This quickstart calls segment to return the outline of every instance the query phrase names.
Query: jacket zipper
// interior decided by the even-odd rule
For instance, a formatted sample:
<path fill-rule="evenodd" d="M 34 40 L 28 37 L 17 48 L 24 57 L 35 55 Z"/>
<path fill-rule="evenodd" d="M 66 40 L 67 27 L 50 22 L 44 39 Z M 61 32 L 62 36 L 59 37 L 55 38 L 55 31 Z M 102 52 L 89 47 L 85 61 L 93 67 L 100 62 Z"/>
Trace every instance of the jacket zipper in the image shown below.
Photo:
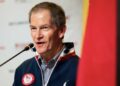
<path fill-rule="evenodd" d="M 37 63 L 40 70 L 42 79 L 42 86 L 44 86 L 44 84 L 43 73 L 41 66 L 40 67 L 38 60 Z"/>

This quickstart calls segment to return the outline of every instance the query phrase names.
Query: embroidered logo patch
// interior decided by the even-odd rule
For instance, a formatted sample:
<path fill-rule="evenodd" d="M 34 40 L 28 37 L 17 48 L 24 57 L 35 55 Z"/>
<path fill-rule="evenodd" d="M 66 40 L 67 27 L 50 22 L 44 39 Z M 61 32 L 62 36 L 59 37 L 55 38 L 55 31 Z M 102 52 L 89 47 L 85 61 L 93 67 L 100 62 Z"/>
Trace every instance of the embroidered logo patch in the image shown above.
<path fill-rule="evenodd" d="M 33 82 L 34 84 L 35 79 L 34 75 L 31 73 L 26 73 L 28 74 L 24 74 L 24 76 L 22 78 L 22 84 L 26 86 L 31 85 Z"/>

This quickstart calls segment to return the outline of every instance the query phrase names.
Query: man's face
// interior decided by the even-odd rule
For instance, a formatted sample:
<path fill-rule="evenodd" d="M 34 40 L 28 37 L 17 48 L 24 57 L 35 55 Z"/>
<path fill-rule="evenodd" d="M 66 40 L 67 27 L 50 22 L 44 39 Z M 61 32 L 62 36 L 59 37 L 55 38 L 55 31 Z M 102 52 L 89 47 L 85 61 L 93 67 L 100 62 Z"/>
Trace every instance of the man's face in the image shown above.
<path fill-rule="evenodd" d="M 46 53 L 54 51 L 54 50 L 57 46 L 57 44 L 58 46 L 60 42 L 61 44 L 61 39 L 64 35 L 64 33 L 65 31 L 59 29 L 54 25 L 51 23 L 51 19 L 50 12 L 47 10 L 41 10 L 41 11 L 33 13 L 32 12 L 30 25 L 31 31 L 31 35 L 34 42 L 35 47 L 38 53 L 41 54 L 46 54 Z"/>

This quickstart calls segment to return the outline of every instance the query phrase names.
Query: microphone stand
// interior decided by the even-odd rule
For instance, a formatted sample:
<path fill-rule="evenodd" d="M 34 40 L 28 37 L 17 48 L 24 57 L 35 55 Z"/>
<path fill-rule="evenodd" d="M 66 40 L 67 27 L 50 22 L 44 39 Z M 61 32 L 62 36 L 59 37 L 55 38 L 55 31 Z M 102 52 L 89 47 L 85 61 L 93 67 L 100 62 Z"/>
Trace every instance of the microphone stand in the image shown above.
<path fill-rule="evenodd" d="M 2 66 L 17 56 L 23 52 L 28 50 L 34 46 L 33 43 L 31 43 L 22 50 L 18 53 L 13 56 L 12 57 L 1 64 L 0 63 L 0 68 Z"/>
<path fill-rule="evenodd" d="M 14 58 L 26 50 L 23 50 L 13 56 L 12 57 L 1 64 L 0 63 L 0 68 L 2 66 Z"/>

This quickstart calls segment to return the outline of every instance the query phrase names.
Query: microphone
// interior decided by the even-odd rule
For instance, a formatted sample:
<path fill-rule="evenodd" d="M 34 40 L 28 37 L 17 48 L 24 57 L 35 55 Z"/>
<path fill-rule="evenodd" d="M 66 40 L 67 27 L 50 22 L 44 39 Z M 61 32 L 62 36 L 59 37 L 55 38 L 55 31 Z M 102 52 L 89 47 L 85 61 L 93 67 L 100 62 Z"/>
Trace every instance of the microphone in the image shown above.
<path fill-rule="evenodd" d="M 2 66 L 17 56 L 23 52 L 28 50 L 32 48 L 34 45 L 35 44 L 31 43 L 28 45 L 22 50 L 18 53 L 13 56 L 12 57 L 1 64 L 0 63 L 0 68 Z"/>
<path fill-rule="evenodd" d="M 32 48 L 34 45 L 35 44 L 31 43 L 30 44 L 26 46 L 23 50 L 24 51 L 26 51 Z"/>

